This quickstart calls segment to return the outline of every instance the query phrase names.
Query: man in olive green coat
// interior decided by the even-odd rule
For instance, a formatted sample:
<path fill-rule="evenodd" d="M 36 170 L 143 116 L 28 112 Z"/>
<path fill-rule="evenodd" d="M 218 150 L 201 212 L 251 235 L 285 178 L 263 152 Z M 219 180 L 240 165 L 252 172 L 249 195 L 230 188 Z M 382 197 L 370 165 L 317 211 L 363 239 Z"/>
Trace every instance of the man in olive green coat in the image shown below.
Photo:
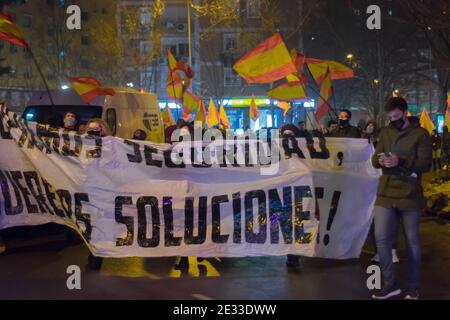
<path fill-rule="evenodd" d="M 424 197 L 421 182 L 422 174 L 430 170 L 432 162 L 432 145 L 430 136 L 426 130 L 420 127 L 416 119 L 408 118 L 408 104 L 403 98 L 395 97 L 388 101 L 385 108 L 390 120 L 390 125 L 381 131 L 375 154 L 372 158 L 372 163 L 375 168 L 382 169 L 382 174 L 378 188 L 374 211 L 375 227 L 375 234 L 383 279 L 383 288 L 372 297 L 376 299 L 387 299 L 401 294 L 401 290 L 397 283 L 392 262 L 392 246 L 396 236 L 398 221 L 402 221 L 405 233 L 408 259 L 408 286 L 404 299 L 419 299 L 419 283 L 421 263 L 421 251 L 419 239 L 419 226 L 421 211 L 424 205 Z"/>

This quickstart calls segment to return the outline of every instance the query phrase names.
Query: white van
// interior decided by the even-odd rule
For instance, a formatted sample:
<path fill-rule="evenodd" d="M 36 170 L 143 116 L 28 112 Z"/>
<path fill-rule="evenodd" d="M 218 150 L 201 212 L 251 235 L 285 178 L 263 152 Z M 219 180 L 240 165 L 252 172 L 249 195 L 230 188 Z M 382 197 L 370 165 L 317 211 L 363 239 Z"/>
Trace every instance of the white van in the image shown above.
<path fill-rule="evenodd" d="M 79 117 L 79 125 L 85 125 L 90 119 L 97 118 L 101 118 L 107 122 L 113 135 L 119 137 L 127 139 L 131 139 L 134 133 L 137 129 L 141 129 L 145 131 L 147 135 L 147 140 L 159 143 L 164 143 L 164 128 L 161 117 L 161 113 L 156 95 L 152 93 L 141 93 L 135 90 L 127 88 L 114 88 L 117 93 L 113 96 L 96 97 L 90 104 L 86 104 L 75 91 L 71 89 L 63 90 L 52 90 L 51 93 L 54 105 L 52 105 L 46 91 L 37 92 L 32 95 L 23 114 L 23 118 L 28 121 L 35 121 L 39 123 L 48 124 L 56 126 L 62 126 L 62 119 L 67 112 L 73 112 Z"/>

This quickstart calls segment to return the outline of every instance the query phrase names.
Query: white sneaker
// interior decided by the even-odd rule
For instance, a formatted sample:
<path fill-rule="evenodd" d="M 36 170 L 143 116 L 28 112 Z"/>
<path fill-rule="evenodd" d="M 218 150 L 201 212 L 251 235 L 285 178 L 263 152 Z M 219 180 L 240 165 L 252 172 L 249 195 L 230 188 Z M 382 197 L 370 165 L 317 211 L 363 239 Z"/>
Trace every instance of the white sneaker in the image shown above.
<path fill-rule="evenodd" d="M 4 242 L 0 241 L 0 254 L 4 253 L 6 250 L 6 246 Z"/>
<path fill-rule="evenodd" d="M 394 264 L 398 264 L 400 262 L 399 258 L 397 254 L 397 250 L 395 249 L 393 249 L 392 252 L 392 261 Z"/>
<path fill-rule="evenodd" d="M 378 263 L 380 262 L 378 253 L 376 254 L 372 257 L 371 262 Z"/>

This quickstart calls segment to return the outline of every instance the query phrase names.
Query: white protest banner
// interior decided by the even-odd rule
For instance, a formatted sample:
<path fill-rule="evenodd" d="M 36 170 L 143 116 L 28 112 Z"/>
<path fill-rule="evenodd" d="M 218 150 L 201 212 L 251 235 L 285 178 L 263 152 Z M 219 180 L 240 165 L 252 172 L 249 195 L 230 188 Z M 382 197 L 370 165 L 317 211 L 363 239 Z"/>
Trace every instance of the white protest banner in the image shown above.
<path fill-rule="evenodd" d="M 293 254 L 341 259 L 358 257 L 370 227 L 379 173 L 371 167 L 372 146 L 365 139 L 303 139 L 285 138 L 268 141 L 238 139 L 216 140 L 210 143 L 200 142 L 191 146 L 190 142 L 183 142 L 174 146 L 126 140 L 114 137 L 102 138 L 53 130 L 33 123 L 26 124 L 2 105 L 0 116 L 0 229 L 26 225 L 37 225 L 52 222 L 69 226 L 79 232 L 94 255 L 106 257 L 128 257 L 133 256 L 152 257 L 175 256 L 232 257 Z"/>

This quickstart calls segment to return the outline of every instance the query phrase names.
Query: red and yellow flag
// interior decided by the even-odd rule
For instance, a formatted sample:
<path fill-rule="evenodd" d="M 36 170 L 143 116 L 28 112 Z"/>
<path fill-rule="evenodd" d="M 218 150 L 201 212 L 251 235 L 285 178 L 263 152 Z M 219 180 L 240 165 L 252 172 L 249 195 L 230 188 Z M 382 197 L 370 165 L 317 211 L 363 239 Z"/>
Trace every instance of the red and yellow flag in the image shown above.
<path fill-rule="evenodd" d="M 249 83 L 270 83 L 286 77 L 291 74 L 297 72 L 297 70 L 287 49 L 285 44 L 282 39 L 280 33 L 276 33 L 276 34 L 263 42 L 246 54 L 236 62 L 233 68 L 240 75 Z"/>
<path fill-rule="evenodd" d="M 199 106 L 199 107 L 197 110 L 196 116 L 194 120 L 196 122 L 201 122 L 203 128 L 205 127 L 206 119 L 206 108 L 204 104 L 203 100 L 201 100 Z"/>
<path fill-rule="evenodd" d="M 229 129 L 231 128 L 230 123 L 224 108 L 222 104 L 220 104 L 219 111 L 219 117 L 220 123 L 225 129 Z"/>
<path fill-rule="evenodd" d="M 320 122 L 320 119 L 328 113 L 330 109 L 329 103 L 330 99 L 333 94 L 333 90 L 331 76 L 330 68 L 328 68 L 325 75 L 324 80 L 323 80 L 321 85 L 320 96 L 318 100 L 318 107 L 316 113 L 316 118 L 317 122 Z"/>
<path fill-rule="evenodd" d="M 177 69 L 177 61 L 173 54 L 172 53 L 170 49 L 167 49 L 167 59 L 170 72 L 171 71 L 173 71 Z"/>
<path fill-rule="evenodd" d="M 281 101 L 296 101 L 306 97 L 306 95 L 302 82 L 288 82 L 282 84 L 275 88 L 266 92 L 269 98 L 274 99 Z"/>
<path fill-rule="evenodd" d="M 350 78 L 354 78 L 354 71 L 350 68 L 340 63 L 334 61 L 328 60 L 323 60 L 312 58 L 306 58 L 306 63 L 310 71 L 318 86 L 321 86 L 326 76 L 328 68 L 329 69 L 331 80 L 337 80 Z"/>
<path fill-rule="evenodd" d="M 277 106 L 279 108 L 282 110 L 283 110 L 283 116 L 286 116 L 287 112 L 291 109 L 291 105 L 289 103 L 282 101 L 280 101 Z"/>
<path fill-rule="evenodd" d="M 10 15 L 0 12 L 0 40 L 3 40 L 18 46 L 26 48 L 30 48 L 28 44 L 22 35 L 18 27 L 14 22 L 12 17 Z"/>
<path fill-rule="evenodd" d="M 71 84 L 72 88 L 77 92 L 85 103 L 89 104 L 92 100 L 98 96 L 104 96 L 108 95 L 113 96 L 115 95 L 115 91 L 113 88 L 103 87 L 101 83 L 97 79 L 89 77 L 69 77 L 68 80 Z"/>
<path fill-rule="evenodd" d="M 185 91 L 183 95 L 183 112 L 190 115 L 197 109 L 201 100 L 198 96 L 196 96 L 188 91 Z"/>
<path fill-rule="evenodd" d="M 166 103 L 166 106 L 164 110 L 161 115 L 164 125 L 166 128 L 176 124 L 173 117 L 169 107 Z"/>
<path fill-rule="evenodd" d="M 210 101 L 208 109 L 208 115 L 206 119 L 206 124 L 207 122 L 208 127 L 213 127 L 219 124 L 220 120 L 219 118 L 219 114 L 214 103 L 212 99 L 210 99 Z"/>
<path fill-rule="evenodd" d="M 252 95 L 252 98 L 250 106 L 250 119 L 254 121 L 256 121 L 259 117 L 259 111 L 255 101 L 254 95 Z"/>
<path fill-rule="evenodd" d="M 431 134 L 433 130 L 437 129 L 435 127 L 435 126 L 428 113 L 426 110 L 423 110 L 423 111 L 420 117 L 420 121 L 421 127 L 425 129 Z"/>
<path fill-rule="evenodd" d="M 444 121 L 444 125 L 448 127 L 450 130 L 450 93 L 448 96 L 448 104 L 445 114 Z"/>

